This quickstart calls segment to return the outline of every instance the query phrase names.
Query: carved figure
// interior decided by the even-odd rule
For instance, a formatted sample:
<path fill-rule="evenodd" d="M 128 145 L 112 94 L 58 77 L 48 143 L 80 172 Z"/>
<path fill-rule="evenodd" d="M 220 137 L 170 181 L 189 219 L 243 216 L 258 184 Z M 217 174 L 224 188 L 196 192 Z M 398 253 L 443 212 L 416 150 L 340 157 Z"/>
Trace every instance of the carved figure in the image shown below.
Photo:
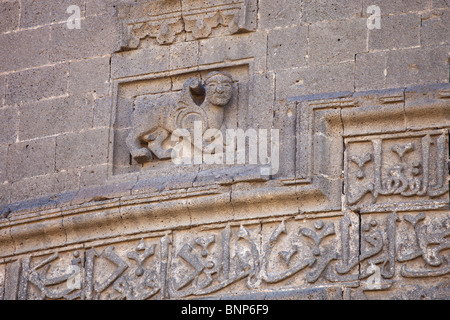
<path fill-rule="evenodd" d="M 156 157 L 161 160 L 171 158 L 172 149 L 163 147 L 164 143 L 171 133 L 177 129 L 186 129 L 192 133 L 194 121 L 201 121 L 203 132 L 209 129 L 215 129 L 225 132 L 224 117 L 224 107 L 228 105 L 233 95 L 233 80 L 231 75 L 226 72 L 215 72 L 208 73 L 203 84 L 198 78 L 192 78 L 186 81 L 177 101 L 173 104 L 167 99 L 158 101 L 148 104 L 137 106 L 132 116 L 132 128 L 127 139 L 127 144 L 133 159 L 140 163 L 145 163 Z"/>

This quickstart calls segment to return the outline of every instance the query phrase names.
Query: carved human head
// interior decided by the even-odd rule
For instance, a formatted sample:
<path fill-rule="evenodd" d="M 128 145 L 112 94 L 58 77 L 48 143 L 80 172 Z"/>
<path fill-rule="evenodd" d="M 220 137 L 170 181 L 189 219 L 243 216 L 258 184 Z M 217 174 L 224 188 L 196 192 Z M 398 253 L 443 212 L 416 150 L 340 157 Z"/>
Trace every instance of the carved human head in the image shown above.
<path fill-rule="evenodd" d="M 215 71 L 208 74 L 205 79 L 206 95 L 205 100 L 210 103 L 217 106 L 223 107 L 229 103 L 232 97 L 233 91 L 233 80 L 231 75 L 226 72 L 219 72 Z"/>

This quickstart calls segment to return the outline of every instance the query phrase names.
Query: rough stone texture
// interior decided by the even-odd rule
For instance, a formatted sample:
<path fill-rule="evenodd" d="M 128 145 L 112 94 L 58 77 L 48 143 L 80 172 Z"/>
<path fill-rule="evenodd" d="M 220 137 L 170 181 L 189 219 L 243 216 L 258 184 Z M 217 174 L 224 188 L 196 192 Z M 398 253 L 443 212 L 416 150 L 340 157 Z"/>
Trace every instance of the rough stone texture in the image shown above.
<path fill-rule="evenodd" d="M 72 133 L 59 136 L 56 139 L 56 170 L 66 170 L 70 168 L 76 168 L 98 164 L 107 163 L 107 155 L 109 131 L 106 129 L 98 129 L 77 133 Z"/>
<path fill-rule="evenodd" d="M 0 32 L 5 32 L 14 30 L 18 27 L 19 19 L 20 6 L 19 1 L 15 0 L 12 1 L 10 0 L 0 2 L 0 11 L 2 18 L 0 22 Z"/>
<path fill-rule="evenodd" d="M 287 29 L 277 29 L 270 32 L 268 37 L 268 59 L 267 66 L 268 70 L 276 70 L 289 69 L 297 67 L 305 67 L 307 64 L 307 48 L 308 28 L 301 26 Z"/>
<path fill-rule="evenodd" d="M 95 58 L 87 60 L 77 61 L 71 62 L 69 65 L 69 72 L 70 76 L 69 81 L 69 94 L 74 94 L 86 92 L 96 93 L 96 96 L 101 97 L 108 95 L 110 86 L 109 82 L 110 68 L 110 57 L 105 57 L 103 58 Z"/>
<path fill-rule="evenodd" d="M 41 101 L 37 102 L 30 102 L 22 104 L 19 108 L 20 118 L 18 129 L 18 136 L 21 141 L 31 139 L 87 129 L 92 126 L 92 115 L 93 103 L 92 99 L 80 97 L 67 97 Z M 69 123 L 66 119 L 70 119 Z"/>
<path fill-rule="evenodd" d="M 0 43 L 2 43 L 2 54 L 0 57 L 0 72 L 13 71 L 47 64 L 49 60 L 49 41 L 50 33 L 48 27 L 41 27 L 43 28 L 25 30 L 11 33 L 0 34 Z"/>
<path fill-rule="evenodd" d="M 420 32 L 421 18 L 419 14 L 414 13 L 412 14 L 397 15 L 384 17 L 383 16 L 381 29 L 374 29 L 369 31 L 369 50 L 371 51 L 375 50 L 398 49 L 410 47 L 416 47 L 420 45 Z"/>
<path fill-rule="evenodd" d="M 67 94 L 68 70 L 68 66 L 65 64 L 58 65 L 27 70 L 9 74 L 7 76 L 6 104 L 10 105 L 39 100 L 45 98 L 49 98 L 61 96 Z"/>
<path fill-rule="evenodd" d="M 312 65 L 316 65 L 333 64 L 354 59 L 355 53 L 363 52 L 367 52 L 367 28 L 365 19 L 356 19 L 352 20 L 327 22 L 321 22 L 310 26 L 309 41 L 309 60 Z"/>
<path fill-rule="evenodd" d="M 2 120 L 2 125 L 0 129 L 0 145 L 6 145 L 14 143 L 16 139 L 16 130 L 18 119 L 18 112 L 16 107 L 5 107 L 0 109 L 0 117 Z"/>
<path fill-rule="evenodd" d="M 308 24 L 322 21 L 327 20 L 338 20 L 349 19 L 361 16 L 362 8 L 361 3 L 357 1 L 347 0 L 343 1 L 331 0 L 305 0 L 302 4 L 302 17 L 301 19 L 302 23 Z"/>
<path fill-rule="evenodd" d="M 258 300 L 449 299 L 449 131 L 450 127 L 449 40 L 449 1 L 437 0 L 290 1 L 256 0 L 62 0 L 1 0 L 0 5 L 0 299 L 195 299 Z M 190 128 L 197 118 L 208 128 L 240 130 L 247 136 L 238 151 L 248 151 L 243 164 L 232 154 L 227 164 L 174 165 L 170 159 L 169 133 L 178 128 Z M 375 4 L 381 9 L 381 29 L 367 29 L 367 7 Z M 68 5 L 80 6 L 81 29 L 68 29 Z M 279 150 L 278 168 L 270 166 Z M 260 147 L 265 144 L 270 147 L 266 155 Z"/>

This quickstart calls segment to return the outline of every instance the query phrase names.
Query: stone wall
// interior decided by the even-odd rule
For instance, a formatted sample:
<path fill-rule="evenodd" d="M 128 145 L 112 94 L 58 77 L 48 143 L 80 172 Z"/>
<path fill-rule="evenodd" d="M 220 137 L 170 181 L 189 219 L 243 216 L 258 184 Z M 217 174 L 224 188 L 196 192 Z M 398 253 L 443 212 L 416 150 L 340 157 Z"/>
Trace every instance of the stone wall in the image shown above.
<path fill-rule="evenodd" d="M 0 299 L 117 299 L 243 298 L 258 299 L 449 299 L 450 267 L 449 160 L 450 98 L 450 1 L 441 0 L 347 0 L 335 1 L 313 0 L 137 0 L 1 0 L 0 13 Z M 247 163 L 176 165 L 161 153 L 169 148 L 162 141 L 171 121 L 185 125 L 193 119 L 212 120 L 208 112 L 208 81 L 214 71 L 229 75 L 230 97 L 220 114 L 224 127 L 266 133 L 279 129 L 279 170 L 267 171 L 267 163 Z M 134 137 L 146 153 L 129 148 Z M 172 114 L 172 109 L 183 105 L 187 112 Z M 370 5 L 379 8 L 381 15 L 374 18 Z M 159 119 L 157 132 L 147 124 Z M 371 28 L 369 21 L 381 22 L 379 28 Z"/>

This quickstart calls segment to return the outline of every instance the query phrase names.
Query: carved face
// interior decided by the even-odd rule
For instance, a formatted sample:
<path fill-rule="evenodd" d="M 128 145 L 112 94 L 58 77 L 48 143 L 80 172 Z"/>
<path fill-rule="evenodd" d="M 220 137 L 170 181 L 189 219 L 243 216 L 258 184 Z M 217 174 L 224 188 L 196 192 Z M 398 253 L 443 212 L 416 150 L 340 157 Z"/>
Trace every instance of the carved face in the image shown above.
<path fill-rule="evenodd" d="M 232 83 L 230 79 L 226 76 L 219 74 L 208 79 L 206 83 L 206 100 L 214 105 L 223 107 L 228 104 L 231 99 L 232 95 Z"/>

